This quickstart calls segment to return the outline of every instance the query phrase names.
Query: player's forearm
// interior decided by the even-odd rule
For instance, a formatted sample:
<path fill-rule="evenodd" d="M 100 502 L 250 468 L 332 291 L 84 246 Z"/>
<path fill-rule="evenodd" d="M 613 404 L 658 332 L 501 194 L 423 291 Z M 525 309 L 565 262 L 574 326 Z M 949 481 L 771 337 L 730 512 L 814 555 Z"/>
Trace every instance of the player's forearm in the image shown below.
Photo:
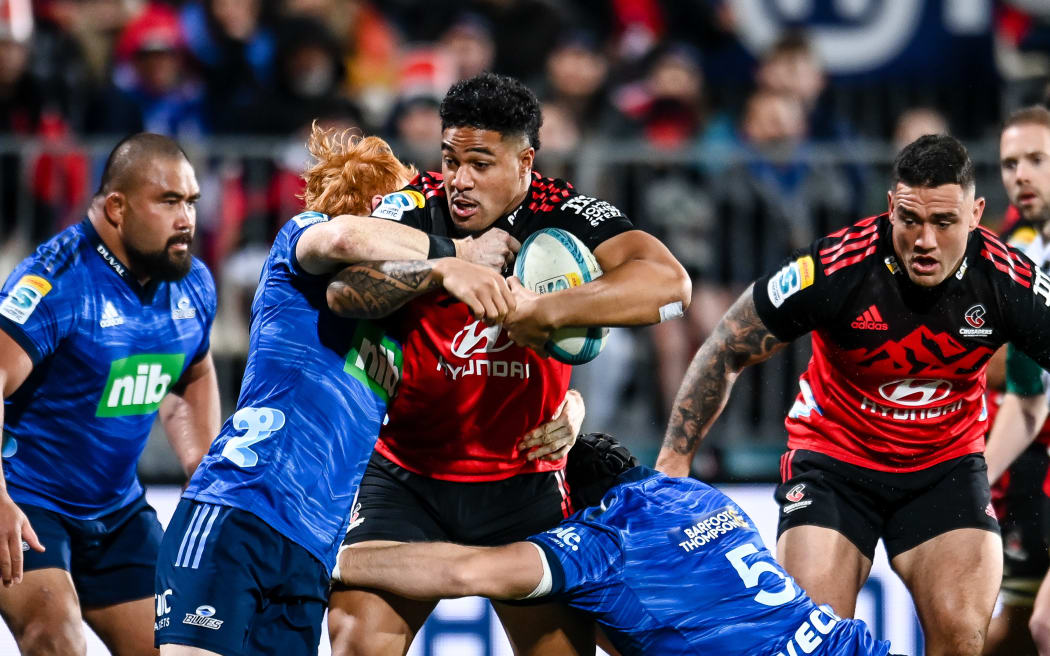
<path fill-rule="evenodd" d="M 334 276 L 327 289 L 327 300 L 329 308 L 335 313 L 344 317 L 362 319 L 373 319 L 386 317 L 416 297 L 438 288 L 440 282 L 434 271 L 435 262 L 428 260 L 415 261 L 380 261 L 364 262 L 347 267 Z"/>
<path fill-rule="evenodd" d="M 586 285 L 542 296 L 538 300 L 553 329 L 568 326 L 633 326 L 654 324 L 662 320 L 681 316 L 691 297 L 691 283 L 684 270 L 678 265 L 639 259 L 626 262 Z"/>
<path fill-rule="evenodd" d="M 1008 392 L 1004 398 L 989 435 L 985 452 L 985 458 L 987 462 L 989 482 L 994 483 L 1035 438 L 1047 416 L 1047 402 L 1044 395 L 1020 396 Z"/>
<path fill-rule="evenodd" d="M 479 594 L 475 581 L 468 570 L 469 558 L 477 548 L 447 543 L 416 543 L 376 548 L 360 547 L 343 549 L 339 555 L 339 580 L 345 585 L 383 590 L 408 598 L 427 600 L 460 597 Z"/>
<path fill-rule="evenodd" d="M 747 366 L 767 359 L 786 345 L 771 334 L 758 317 L 749 287 L 733 305 L 717 326 L 715 332 L 706 340 L 692 360 L 677 394 L 662 447 L 656 465 L 658 470 L 672 476 L 687 476 L 696 449 L 722 411 L 738 374 Z"/>
<path fill-rule="evenodd" d="M 221 426 L 221 410 L 216 376 L 210 354 L 202 362 L 196 376 L 177 391 L 168 394 L 161 403 L 159 415 L 164 430 L 186 476 L 190 477 L 210 447 Z"/>
<path fill-rule="evenodd" d="M 348 264 L 378 260 L 422 260 L 427 258 L 430 245 L 429 235 L 419 230 L 390 220 L 348 215 L 343 215 L 310 227 L 304 232 L 296 246 L 296 256 L 301 266 L 309 273 L 320 274 L 333 271 Z"/>

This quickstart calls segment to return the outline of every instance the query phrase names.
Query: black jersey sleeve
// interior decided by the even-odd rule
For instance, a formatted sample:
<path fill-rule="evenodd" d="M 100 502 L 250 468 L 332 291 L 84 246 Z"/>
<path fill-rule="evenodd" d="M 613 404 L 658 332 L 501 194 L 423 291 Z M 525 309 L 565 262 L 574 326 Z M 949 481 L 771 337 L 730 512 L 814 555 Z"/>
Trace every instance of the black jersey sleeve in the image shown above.
<path fill-rule="evenodd" d="M 611 203 L 600 199 L 571 192 L 553 206 L 547 215 L 550 227 L 562 228 L 576 236 L 592 251 L 605 241 L 626 231 L 633 230 L 634 226 L 628 217 Z"/>
<path fill-rule="evenodd" d="M 1050 369 L 1050 277 L 1019 251 L 1011 247 L 1009 254 L 1015 265 L 1012 269 L 1012 275 L 995 275 L 998 282 L 998 297 L 1007 333 L 1006 338 L 1022 352 L 1027 355 L 1044 369 Z"/>
<path fill-rule="evenodd" d="M 433 232 L 429 213 L 426 206 L 428 202 L 419 186 L 409 185 L 398 191 L 387 194 L 373 211 L 371 215 L 373 217 L 397 221 L 411 227 L 428 232 Z M 432 198 L 429 202 L 442 202 L 443 198 Z"/>
<path fill-rule="evenodd" d="M 787 343 L 825 324 L 836 316 L 874 260 L 871 254 L 856 255 L 852 258 L 829 260 L 829 250 L 832 258 L 839 245 L 857 239 L 850 233 L 819 239 L 806 249 L 798 249 L 777 269 L 755 281 L 752 294 L 758 315 L 770 332 L 780 340 Z"/>

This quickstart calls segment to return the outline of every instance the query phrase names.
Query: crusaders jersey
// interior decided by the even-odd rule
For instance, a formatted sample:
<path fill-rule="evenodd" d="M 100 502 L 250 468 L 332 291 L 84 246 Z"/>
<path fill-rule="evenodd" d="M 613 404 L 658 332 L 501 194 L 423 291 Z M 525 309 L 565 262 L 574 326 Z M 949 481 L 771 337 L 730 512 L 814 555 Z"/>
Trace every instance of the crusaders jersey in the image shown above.
<path fill-rule="evenodd" d="M 517 474 L 561 469 L 565 462 L 529 461 L 515 448 L 519 438 L 552 418 L 567 391 L 571 367 L 513 343 L 498 326 L 489 327 L 471 317 L 468 307 L 442 291 L 417 298 L 393 316 L 394 328 L 403 339 L 404 373 L 397 402 L 388 410 L 389 421 L 382 429 L 375 450 L 405 469 L 433 478 L 454 481 L 502 480 Z M 494 224 L 521 241 L 541 228 L 556 227 L 570 231 L 592 250 L 611 237 L 634 228 L 618 209 L 602 200 L 578 194 L 568 182 L 534 174 L 530 190 L 520 207 Z M 396 220 L 432 234 L 456 237 L 440 173 L 419 174 L 408 187 L 385 197 L 372 216 Z"/>
<path fill-rule="evenodd" d="M 1019 251 L 1005 245 L 992 232 L 980 227 L 971 233 L 962 263 L 943 283 L 930 289 L 913 284 L 894 255 L 888 214 L 866 219 L 815 242 L 808 250 L 796 252 L 779 271 L 757 280 L 752 294 L 761 320 L 778 339 L 788 342 L 812 330 L 812 357 L 800 380 L 801 391 L 786 419 L 790 449 L 811 449 L 855 465 L 890 472 L 912 471 L 963 455 L 982 451 L 987 417 L 984 401 L 986 362 L 1000 345 L 1010 341 L 1046 368 L 1050 363 L 1050 331 L 1040 329 L 1050 321 L 1050 279 Z"/>
<path fill-rule="evenodd" d="M 91 520 L 116 511 L 135 501 L 143 492 L 135 469 L 165 394 L 176 385 L 185 370 L 208 354 L 210 329 L 216 312 L 216 293 L 210 272 L 195 258 L 188 276 L 173 282 L 150 282 L 142 286 L 110 251 L 89 221 L 85 220 L 53 237 L 17 266 L 0 292 L 0 328 L 19 344 L 31 358 L 34 370 L 16 392 L 3 402 L 3 469 L 11 499 L 79 519 Z"/>
<path fill-rule="evenodd" d="M 618 651 L 626 656 L 660 654 L 746 654 L 750 656 L 799 656 L 806 654 L 825 656 L 885 656 L 890 644 L 872 639 L 863 621 L 837 618 L 829 607 L 816 605 L 770 554 L 750 518 L 729 497 L 696 479 L 668 477 L 640 466 L 623 473 L 598 506 L 579 511 L 549 531 L 527 538 L 542 549 L 551 571 L 551 596 L 595 616 Z"/>

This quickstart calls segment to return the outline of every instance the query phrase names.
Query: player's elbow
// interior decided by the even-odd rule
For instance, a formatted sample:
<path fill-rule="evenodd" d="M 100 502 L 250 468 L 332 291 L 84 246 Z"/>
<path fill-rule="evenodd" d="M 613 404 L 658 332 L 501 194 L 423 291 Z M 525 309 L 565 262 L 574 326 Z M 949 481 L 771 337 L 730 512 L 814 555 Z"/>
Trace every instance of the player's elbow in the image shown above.
<path fill-rule="evenodd" d="M 358 303 L 358 296 L 353 294 L 349 285 L 336 279 L 328 285 L 326 292 L 326 303 L 332 312 L 341 317 L 355 319 L 373 319 L 378 317 L 374 316 Z"/>
<path fill-rule="evenodd" d="M 670 303 L 681 302 L 683 311 L 689 307 L 692 296 L 692 285 L 691 280 L 686 270 L 677 260 L 672 258 L 669 275 L 669 291 L 671 297 Z"/>

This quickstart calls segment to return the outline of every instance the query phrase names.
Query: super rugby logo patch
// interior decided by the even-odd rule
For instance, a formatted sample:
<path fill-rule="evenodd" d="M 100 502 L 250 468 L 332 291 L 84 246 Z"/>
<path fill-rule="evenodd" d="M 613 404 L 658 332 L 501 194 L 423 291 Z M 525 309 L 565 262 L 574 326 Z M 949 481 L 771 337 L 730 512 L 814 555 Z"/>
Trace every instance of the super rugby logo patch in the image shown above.
<path fill-rule="evenodd" d="M 52 289 L 51 283 L 42 277 L 31 275 L 27 275 L 22 277 L 9 293 L 7 297 L 0 306 L 0 316 L 3 316 L 20 325 L 24 324 L 40 302 Z"/>
<path fill-rule="evenodd" d="M 813 258 L 807 255 L 790 263 L 771 277 L 767 285 L 767 293 L 773 306 L 779 308 L 787 298 L 813 284 L 815 277 L 815 270 Z"/>

